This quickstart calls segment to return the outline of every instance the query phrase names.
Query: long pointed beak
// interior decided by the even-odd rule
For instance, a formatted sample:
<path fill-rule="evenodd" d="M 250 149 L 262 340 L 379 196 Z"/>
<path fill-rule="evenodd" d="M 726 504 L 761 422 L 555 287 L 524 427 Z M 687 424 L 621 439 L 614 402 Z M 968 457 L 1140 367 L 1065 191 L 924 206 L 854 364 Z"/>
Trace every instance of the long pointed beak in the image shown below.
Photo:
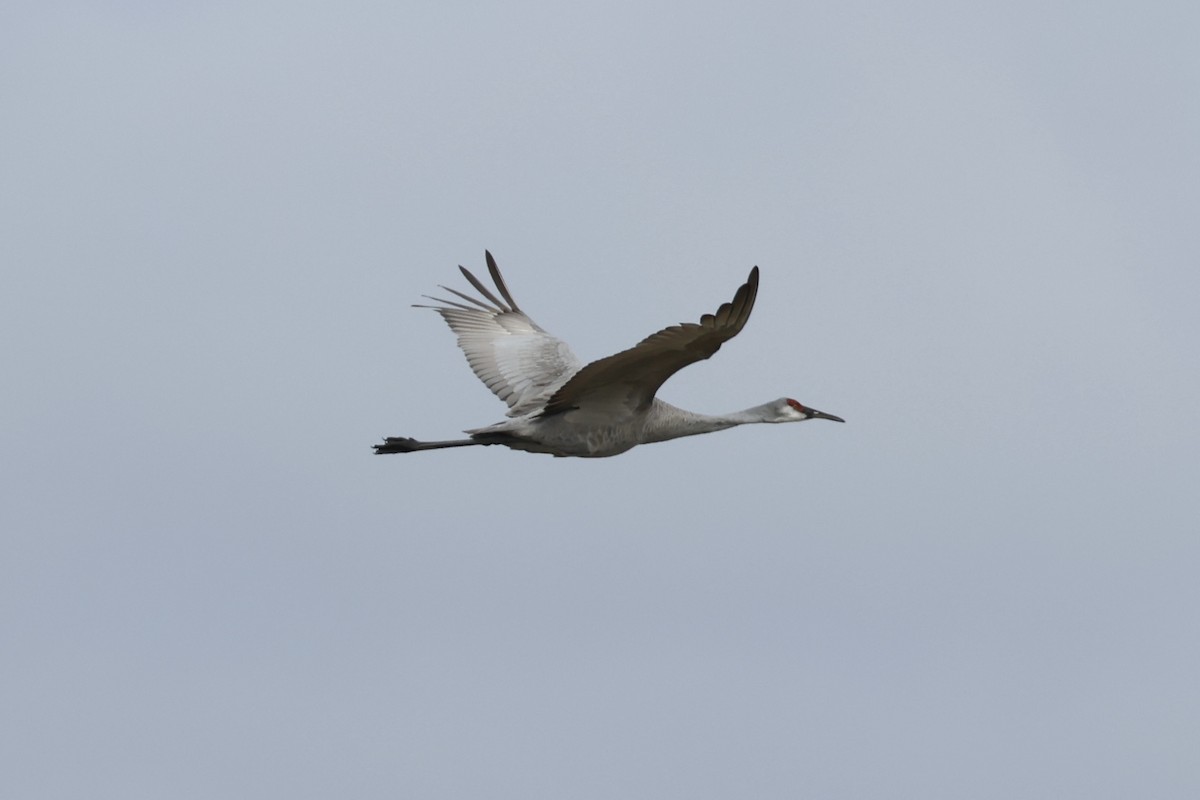
<path fill-rule="evenodd" d="M 844 423 L 845 420 L 837 416 L 813 409 L 809 409 L 809 417 L 812 419 L 824 419 Z"/>

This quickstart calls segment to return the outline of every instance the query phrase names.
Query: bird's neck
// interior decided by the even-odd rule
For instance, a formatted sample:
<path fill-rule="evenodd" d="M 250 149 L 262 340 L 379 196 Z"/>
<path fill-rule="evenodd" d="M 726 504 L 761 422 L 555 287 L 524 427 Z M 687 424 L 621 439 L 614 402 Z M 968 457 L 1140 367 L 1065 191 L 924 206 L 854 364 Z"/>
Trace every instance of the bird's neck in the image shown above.
<path fill-rule="evenodd" d="M 759 406 L 723 415 L 704 415 L 678 408 L 655 398 L 641 437 L 641 443 L 652 443 L 676 438 L 713 432 L 744 424 L 765 422 L 765 411 L 768 406 Z"/>

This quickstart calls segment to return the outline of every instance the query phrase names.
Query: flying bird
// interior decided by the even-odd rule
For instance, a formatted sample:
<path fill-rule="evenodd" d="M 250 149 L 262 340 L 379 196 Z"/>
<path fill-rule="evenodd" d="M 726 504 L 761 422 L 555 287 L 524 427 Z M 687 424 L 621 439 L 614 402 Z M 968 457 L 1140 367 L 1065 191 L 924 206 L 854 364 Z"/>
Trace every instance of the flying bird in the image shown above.
<path fill-rule="evenodd" d="M 440 287 L 466 303 L 425 296 L 440 305 L 416 305 L 437 311 L 450 326 L 474 373 L 509 407 L 506 421 L 465 431 L 469 438 L 444 441 L 420 441 L 405 437 L 388 437 L 374 446 L 377 455 L 480 445 L 503 445 L 516 450 L 561 456 L 608 457 L 625 452 L 638 445 L 717 431 L 749 423 L 776 423 L 823 419 L 844 423 L 842 418 L 813 409 L 787 397 L 728 414 L 713 417 L 675 407 L 655 397 L 662 384 L 683 367 L 708 358 L 744 328 L 753 307 L 760 282 L 757 265 L 729 303 L 722 304 L 714 314 L 704 314 L 697 323 L 681 323 L 660 330 L 629 349 L 583 365 L 564 342 L 537 325 L 514 301 L 490 252 L 484 252 L 488 268 L 499 297 L 465 267 L 459 269 L 483 299 L 446 287 Z"/>

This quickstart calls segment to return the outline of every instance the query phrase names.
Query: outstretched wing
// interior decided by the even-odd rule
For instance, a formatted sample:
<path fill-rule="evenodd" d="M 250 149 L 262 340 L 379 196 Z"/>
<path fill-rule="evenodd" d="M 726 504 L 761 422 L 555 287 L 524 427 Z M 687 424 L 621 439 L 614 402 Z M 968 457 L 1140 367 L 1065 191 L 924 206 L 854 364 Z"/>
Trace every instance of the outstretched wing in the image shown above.
<path fill-rule="evenodd" d="M 732 301 L 721 305 L 715 314 L 705 314 L 698 323 L 683 323 L 666 328 L 648 337 L 632 348 L 588 364 L 572 376 L 550 399 L 542 413 L 548 415 L 579 408 L 591 401 L 612 403 L 616 397 L 631 410 L 647 408 L 664 381 L 682 368 L 712 356 L 722 344 L 737 335 L 747 322 L 755 301 L 759 279 L 759 269 L 754 267 L 745 283 L 737 291 Z"/>
<path fill-rule="evenodd" d="M 447 287 L 440 287 L 472 305 L 430 297 L 441 306 L 416 306 L 435 309 L 457 335 L 457 342 L 476 376 L 509 406 L 509 417 L 539 410 L 547 398 L 580 369 L 581 363 L 564 342 L 543 329 L 519 309 L 508 290 L 491 253 L 484 251 L 489 271 L 501 299 L 497 297 L 465 267 L 460 266 L 461 272 L 487 302 Z"/>

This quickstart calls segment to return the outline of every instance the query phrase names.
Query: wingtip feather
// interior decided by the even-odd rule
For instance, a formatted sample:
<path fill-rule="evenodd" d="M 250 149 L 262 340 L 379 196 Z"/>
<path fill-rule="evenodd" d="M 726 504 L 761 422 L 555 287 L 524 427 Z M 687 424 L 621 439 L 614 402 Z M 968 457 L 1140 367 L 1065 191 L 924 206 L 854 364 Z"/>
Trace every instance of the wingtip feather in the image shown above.
<path fill-rule="evenodd" d="M 495 285 L 509 305 L 514 311 L 521 311 L 508 289 L 495 260 L 490 251 L 485 250 L 485 259 L 487 263 L 489 271 Z"/>

